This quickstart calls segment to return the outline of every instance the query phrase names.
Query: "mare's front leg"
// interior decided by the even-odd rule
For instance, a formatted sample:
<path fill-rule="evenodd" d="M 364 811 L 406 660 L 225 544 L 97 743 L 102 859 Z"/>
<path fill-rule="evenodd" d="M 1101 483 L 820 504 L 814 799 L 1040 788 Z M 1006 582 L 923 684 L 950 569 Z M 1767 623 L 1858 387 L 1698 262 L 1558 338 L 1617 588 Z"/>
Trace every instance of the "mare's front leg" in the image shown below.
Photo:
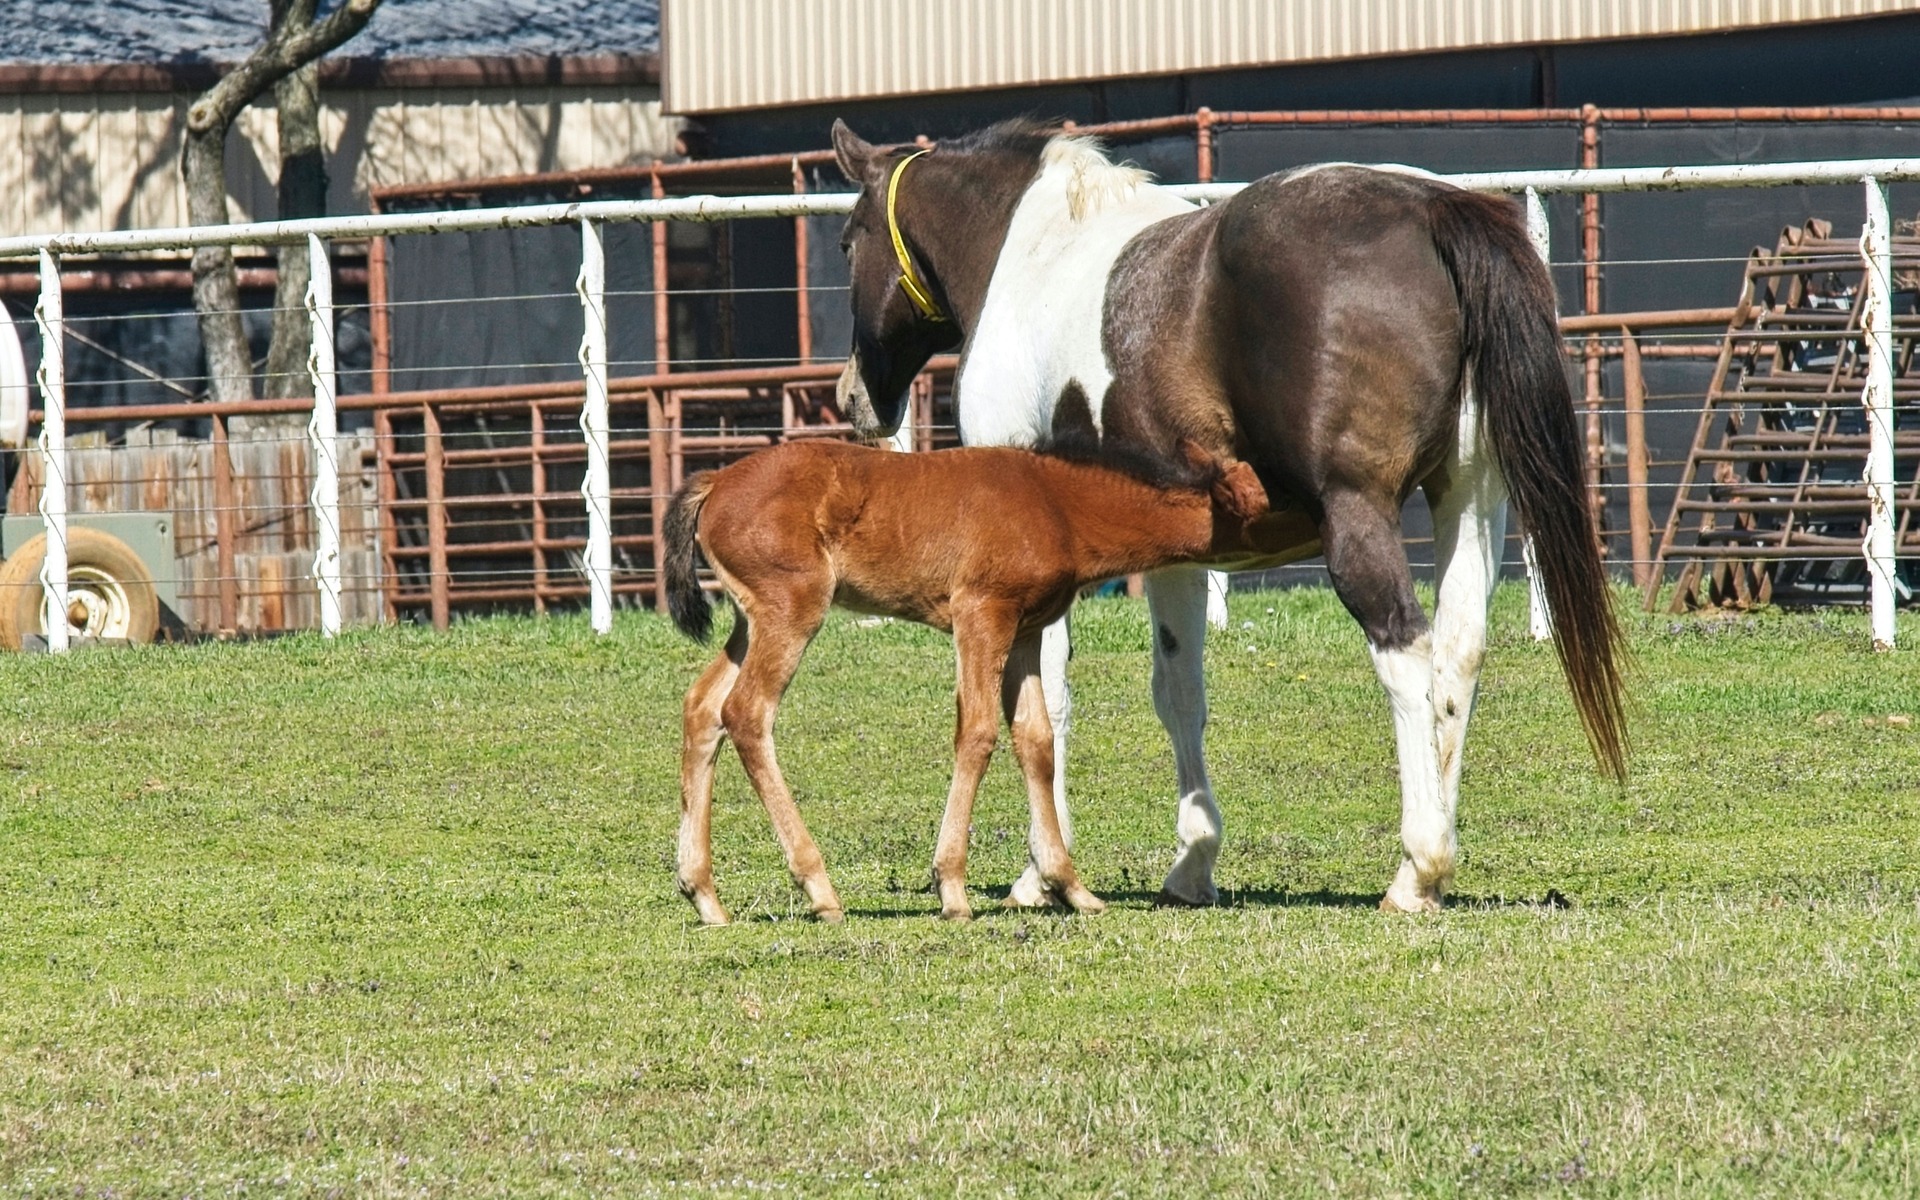
<path fill-rule="evenodd" d="M 1014 749 L 1026 782 L 1031 811 L 1029 843 L 1031 865 L 1050 894 L 1059 896 L 1077 911 L 1090 914 L 1104 911 L 1105 905 L 1081 884 L 1073 865 L 1055 809 L 1055 740 L 1041 681 L 1041 634 L 1031 634 L 1017 640 L 1007 658 L 1001 685 L 1002 709 L 1011 731 Z"/>
<path fill-rule="evenodd" d="M 693 903 L 704 925 L 725 925 L 730 919 L 718 898 L 712 878 L 711 827 L 714 768 L 725 733 L 721 712 L 737 677 L 748 646 L 747 621 L 737 614 L 725 647 L 687 693 L 683 710 L 683 749 L 681 779 L 682 810 L 677 853 L 677 878 L 681 892 Z"/>
<path fill-rule="evenodd" d="M 1172 741 L 1179 794 L 1176 827 L 1179 848 L 1160 895 L 1161 903 L 1211 905 L 1219 900 L 1213 877 L 1222 835 L 1222 819 L 1214 798 L 1204 758 L 1204 733 L 1208 715 L 1203 668 L 1203 648 L 1207 621 L 1208 587 L 1206 569 L 1196 566 L 1181 566 L 1156 571 L 1145 578 L 1153 635 L 1152 693 L 1156 712 Z"/>
<path fill-rule="evenodd" d="M 1394 724 L 1402 805 L 1401 833 L 1405 858 L 1380 907 L 1390 911 L 1436 911 L 1454 869 L 1455 847 L 1451 809 L 1443 795 L 1436 753 L 1432 648 L 1428 622 L 1416 599 L 1400 532 L 1397 504 L 1353 491 L 1326 496 L 1321 531 L 1327 564 L 1336 592 L 1366 634 L 1376 673 L 1388 695 Z"/>
<path fill-rule="evenodd" d="M 1052 739 L 1052 805 L 1064 845 L 1070 849 L 1073 842 L 1073 830 L 1067 802 L 1066 768 L 1068 735 L 1071 713 L 1071 696 L 1067 673 L 1071 651 L 1070 612 L 1045 627 L 1040 640 L 1040 677 Z M 1037 863 L 1032 860 L 1010 890 L 1008 905 L 1019 907 L 1048 907 L 1058 899 L 1047 886 Z"/>
<path fill-rule="evenodd" d="M 843 907 L 826 873 L 822 856 L 801 817 L 776 761 L 772 734 L 775 713 L 781 698 L 830 604 L 831 594 L 797 590 L 771 599 L 762 592 L 744 619 L 751 623 L 748 647 L 738 675 L 722 707 L 722 721 L 769 816 L 793 879 L 808 897 L 814 917 L 836 923 L 843 918 Z"/>
<path fill-rule="evenodd" d="M 942 919 L 967 920 L 973 915 L 965 891 L 965 875 L 973 805 L 998 735 L 997 693 L 1019 616 L 995 606 L 966 604 L 956 596 L 953 630 L 958 666 L 954 773 L 938 837 L 933 866 L 933 880 L 941 902 Z"/>

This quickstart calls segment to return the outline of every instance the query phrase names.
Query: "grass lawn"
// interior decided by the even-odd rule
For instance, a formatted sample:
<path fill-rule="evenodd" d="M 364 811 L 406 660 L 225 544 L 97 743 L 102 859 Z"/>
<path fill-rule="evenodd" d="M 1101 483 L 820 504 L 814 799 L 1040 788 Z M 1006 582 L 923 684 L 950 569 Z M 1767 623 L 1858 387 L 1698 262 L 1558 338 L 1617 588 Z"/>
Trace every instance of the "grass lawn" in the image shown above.
<path fill-rule="evenodd" d="M 672 883 L 679 697 L 706 656 L 651 615 L 623 615 L 607 640 L 576 619 L 474 621 L 445 636 L 391 629 L 320 639 L 0 659 L 0 1194 L 256 1196 L 686 1194 L 1066 1195 L 1259 1194 L 1899 1195 L 1920 1193 L 1920 728 L 1915 652 L 1872 656 L 1858 613 L 1633 621 L 1636 767 L 1625 790 L 1596 776 L 1550 652 L 1523 639 L 1523 593 L 1504 590 L 1466 763 L 1456 904 L 1438 918 L 1385 917 L 1373 908 L 1397 858 L 1397 795 L 1388 716 L 1357 629 L 1324 591 L 1235 595 L 1231 631 L 1210 636 L 1211 762 L 1227 820 L 1222 909 L 1186 913 L 1149 907 L 1172 853 L 1172 757 L 1151 711 L 1145 607 L 1115 599 L 1076 610 L 1074 793 L 1081 874 L 1114 907 L 1098 919 L 1001 911 L 990 902 L 1023 865 L 1025 807 L 1009 755 L 997 755 L 977 812 L 971 868 L 981 920 L 948 928 L 924 886 L 949 765 L 951 655 L 945 639 L 912 626 L 832 621 L 782 709 L 782 759 L 849 911 L 840 928 L 804 922 L 759 807 L 729 751 L 720 776 L 715 869 L 737 926 L 701 931 Z"/>

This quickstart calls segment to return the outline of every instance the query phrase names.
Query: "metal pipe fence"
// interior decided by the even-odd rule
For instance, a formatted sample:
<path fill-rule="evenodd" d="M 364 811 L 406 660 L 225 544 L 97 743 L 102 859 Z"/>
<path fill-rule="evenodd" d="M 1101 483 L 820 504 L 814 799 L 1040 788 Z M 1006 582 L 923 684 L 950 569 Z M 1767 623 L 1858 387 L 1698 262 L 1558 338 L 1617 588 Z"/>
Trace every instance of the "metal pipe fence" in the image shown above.
<path fill-rule="evenodd" d="M 194 573 L 209 629 L 241 628 L 238 546 L 261 520 L 304 525 L 317 626 L 330 637 L 369 602 L 386 619 L 419 612 L 443 626 L 455 609 L 530 600 L 536 609 L 586 598 L 595 629 L 605 632 L 617 604 L 659 599 L 649 564 L 666 500 L 688 471 L 788 437 L 848 435 L 828 396 L 840 364 L 810 362 L 811 346 L 784 364 L 686 371 L 687 361 L 614 359 L 608 345 L 608 299 L 666 295 L 663 224 L 845 214 L 851 193 L 615 200 L 0 240 L 0 259 L 33 257 L 39 276 L 41 430 L 37 472 L 21 493 L 36 491 L 48 542 L 42 577 L 49 648 L 64 649 L 71 456 L 68 423 L 208 422 L 207 499 L 192 510 L 212 536 L 212 563 Z M 1727 379 L 1732 359 L 1778 350 L 1784 334 L 1772 327 L 1739 330 L 1764 281 L 1833 269 L 1862 272 L 1862 303 L 1806 314 L 1791 340 L 1859 358 L 1861 430 L 1821 425 L 1805 435 L 1799 463 L 1864 461 L 1865 537 L 1852 542 L 1866 571 L 1875 645 L 1891 646 L 1899 563 L 1917 496 L 1896 494 L 1896 465 L 1914 457 L 1916 432 L 1896 429 L 1895 405 L 1920 397 L 1904 380 L 1920 315 L 1894 312 L 1894 263 L 1920 261 L 1920 249 L 1899 249 L 1885 199 L 1887 182 L 1920 180 L 1920 158 L 1482 173 L 1449 177 L 1462 187 L 1524 195 L 1537 248 L 1547 257 L 1547 195 L 1852 183 L 1864 187 L 1865 233 L 1858 244 L 1808 239 L 1790 262 L 1748 260 L 1740 306 L 1640 314 L 1583 314 L 1564 319 L 1570 354 L 1594 372 L 1615 361 L 1623 371 L 1626 479 L 1592 478 L 1596 495 L 1623 492 L 1629 499 L 1629 563 L 1651 589 L 1676 542 L 1678 514 L 1819 514 L 1858 501 L 1815 471 L 1787 481 L 1753 481 L 1735 500 L 1681 496 L 1656 551 L 1647 480 L 1649 470 L 1679 465 L 1686 479 L 1718 462 L 1750 461 L 1745 443 L 1697 444 L 1684 460 L 1649 457 L 1643 427 L 1649 416 L 1714 412 L 1689 393 L 1649 393 L 1641 376 L 1645 359 L 1697 359 Z M 217 245 L 261 245 L 306 244 L 314 278 L 304 304 L 314 337 L 307 372 L 314 398 L 69 407 L 64 362 L 63 257 Z M 392 390 L 394 366 L 380 358 L 388 237 L 556 226 L 580 231 L 578 376 L 564 380 Z M 340 391 L 331 243 L 366 238 L 375 349 L 371 391 Z M 280 444 L 305 450 L 281 472 L 246 476 L 300 487 L 306 498 L 300 519 L 236 492 L 235 447 Z M 611 224 L 652 223 L 655 272 L 651 288 L 609 287 L 604 232 Z M 943 358 L 913 385 L 912 441 L 925 448 L 952 437 L 939 420 L 954 363 Z M 1837 556 L 1846 539 L 1811 527 L 1773 544 L 1723 537 L 1753 560 L 1827 561 Z M 238 439 L 234 421 L 305 417 L 305 439 L 256 431 Z M 1246 185 L 1206 182 L 1171 189 L 1201 203 L 1224 199 Z M 1837 376 L 1798 399 L 1827 406 L 1852 383 Z M 343 522 L 343 472 L 372 494 Z M 802 276 L 795 288 L 707 289 L 741 294 L 815 291 Z M 655 344 L 665 346 L 665 305 L 655 305 Z M 1603 438 L 1597 407 L 1591 406 L 1590 441 Z M 1770 383 L 1782 395 L 1814 375 Z M 343 562 L 378 563 L 349 580 Z M 448 489 L 465 474 L 492 486 Z M 1621 265 L 1738 260 L 1621 260 Z M 1604 259 L 1586 258 L 1563 266 L 1588 271 Z M 365 427 L 343 436 L 343 416 Z"/>

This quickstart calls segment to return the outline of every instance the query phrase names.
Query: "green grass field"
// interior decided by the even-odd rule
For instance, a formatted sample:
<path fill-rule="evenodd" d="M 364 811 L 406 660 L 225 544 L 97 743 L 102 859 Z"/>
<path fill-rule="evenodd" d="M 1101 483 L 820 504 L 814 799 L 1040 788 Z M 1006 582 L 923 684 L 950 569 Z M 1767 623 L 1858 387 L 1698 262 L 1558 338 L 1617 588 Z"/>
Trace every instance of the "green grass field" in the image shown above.
<path fill-rule="evenodd" d="M 476 621 L 442 637 L 411 630 L 0 661 L 0 1192 L 52 1196 L 676 1195 L 757 1193 L 923 1195 L 1477 1194 L 1885 1196 L 1920 1192 L 1920 715 L 1913 651 L 1874 657 L 1857 613 L 1679 620 L 1633 616 L 1636 770 L 1624 790 L 1596 776 L 1549 651 L 1523 639 L 1523 595 L 1504 590 L 1465 769 L 1456 904 L 1438 918 L 1385 917 L 1373 907 L 1397 860 L 1397 799 L 1389 722 L 1357 629 L 1323 591 L 1235 595 L 1231 631 L 1210 636 L 1211 764 L 1228 823 L 1220 909 L 1187 913 L 1149 907 L 1172 853 L 1171 755 L 1152 715 L 1144 606 L 1099 600 L 1076 610 L 1074 795 L 1081 874 L 1114 908 L 1097 919 L 1002 911 L 991 902 L 1023 865 L 1025 806 L 1008 755 L 997 756 L 976 816 L 971 872 L 981 919 L 949 928 L 924 886 L 949 764 L 951 653 L 944 638 L 911 626 L 833 620 L 782 710 L 782 759 L 849 910 L 840 928 L 805 922 L 737 760 L 723 762 L 716 833 L 718 883 L 739 924 L 702 931 L 672 885 L 679 696 L 706 656 L 651 615 L 625 615 L 607 640 L 576 619 Z"/>

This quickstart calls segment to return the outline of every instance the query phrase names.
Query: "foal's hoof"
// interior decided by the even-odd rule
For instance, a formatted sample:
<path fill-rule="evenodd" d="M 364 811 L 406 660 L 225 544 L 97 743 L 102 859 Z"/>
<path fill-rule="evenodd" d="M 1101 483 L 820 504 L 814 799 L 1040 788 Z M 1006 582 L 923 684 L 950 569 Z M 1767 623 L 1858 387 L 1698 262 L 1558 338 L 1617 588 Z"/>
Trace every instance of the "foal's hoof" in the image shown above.
<path fill-rule="evenodd" d="M 1097 915 L 1105 912 L 1107 907 L 1105 903 L 1091 893 L 1081 889 L 1076 893 L 1070 895 L 1069 900 L 1072 908 L 1077 914 L 1087 916 Z"/>
<path fill-rule="evenodd" d="M 958 908 L 943 908 L 939 914 L 939 918 L 943 921 L 955 923 L 967 923 L 972 921 L 973 914 L 970 908 L 962 907 Z"/>
<path fill-rule="evenodd" d="M 1030 865 L 1025 872 L 1016 880 L 1003 903 L 1008 908 L 1047 908 L 1059 905 L 1059 898 L 1041 879 L 1036 868 Z"/>
<path fill-rule="evenodd" d="M 703 926 L 713 927 L 724 926 L 730 923 L 729 914 L 714 895 L 686 888 L 683 892 L 696 909 L 699 920 Z"/>
<path fill-rule="evenodd" d="M 843 910 L 839 908 L 829 908 L 813 911 L 812 916 L 816 921 L 827 924 L 842 924 L 845 918 Z"/>

